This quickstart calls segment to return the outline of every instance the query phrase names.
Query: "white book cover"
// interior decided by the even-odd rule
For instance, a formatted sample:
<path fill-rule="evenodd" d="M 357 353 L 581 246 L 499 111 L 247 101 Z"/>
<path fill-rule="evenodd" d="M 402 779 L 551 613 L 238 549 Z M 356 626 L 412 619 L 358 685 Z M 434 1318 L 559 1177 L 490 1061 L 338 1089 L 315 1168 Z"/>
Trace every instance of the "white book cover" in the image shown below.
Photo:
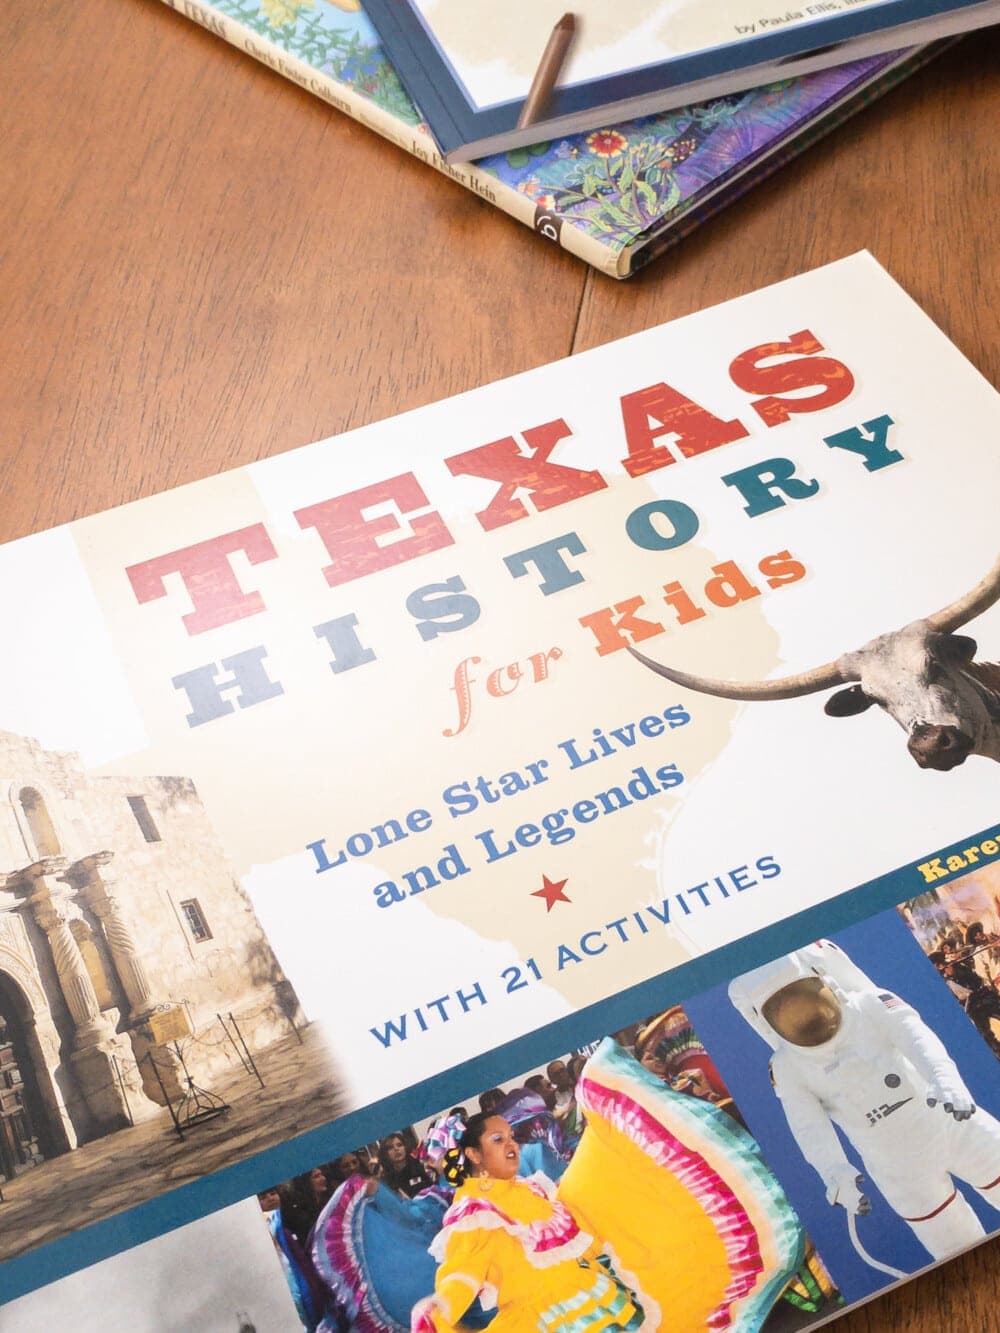
<path fill-rule="evenodd" d="M 177 1311 L 144 1325 L 115 1276 L 133 1245 L 192 1269 L 192 1310 L 217 1251 L 218 1322 L 191 1314 L 187 1328 L 253 1326 L 257 1288 L 240 1295 L 230 1247 L 196 1238 L 230 1207 L 260 1225 L 272 1285 L 304 1327 L 378 1332 L 469 1327 L 577 1329 L 563 1307 L 595 1308 L 607 1327 L 790 1329 L 813 1324 L 996 1230 L 1000 1137 L 993 975 L 1000 945 L 1000 843 L 996 842 L 998 567 L 994 489 L 1000 398 L 873 259 L 864 253 L 694 315 L 434 405 L 0 548 L 0 614 L 9 631 L 0 673 L 0 1147 L 4 1330 L 44 1326 L 57 1278 L 82 1312 L 99 1289 L 129 1327 L 179 1328 Z M 934 1166 L 911 1198 L 883 1146 L 902 1139 Z M 465 1183 L 441 1173 L 464 1142 Z"/>

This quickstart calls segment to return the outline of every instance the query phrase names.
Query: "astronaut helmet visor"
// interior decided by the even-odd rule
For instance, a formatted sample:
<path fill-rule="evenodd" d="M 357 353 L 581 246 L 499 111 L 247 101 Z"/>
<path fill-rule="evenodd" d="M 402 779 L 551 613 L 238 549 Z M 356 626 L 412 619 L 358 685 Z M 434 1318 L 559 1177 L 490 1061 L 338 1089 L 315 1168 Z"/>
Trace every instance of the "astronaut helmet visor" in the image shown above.
<path fill-rule="evenodd" d="M 773 1030 L 786 1041 L 799 1047 L 815 1047 L 826 1043 L 839 1031 L 842 1020 L 841 1008 L 837 998 L 820 977 L 810 977 L 795 981 L 779 989 L 763 1004 L 761 1013 Z"/>

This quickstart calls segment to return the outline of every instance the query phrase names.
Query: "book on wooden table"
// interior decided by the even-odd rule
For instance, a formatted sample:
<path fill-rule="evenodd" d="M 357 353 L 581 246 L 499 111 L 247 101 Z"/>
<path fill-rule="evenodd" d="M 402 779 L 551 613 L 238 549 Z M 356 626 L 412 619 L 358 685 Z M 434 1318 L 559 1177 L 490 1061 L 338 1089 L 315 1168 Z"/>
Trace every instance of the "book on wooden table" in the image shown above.
<path fill-rule="evenodd" d="M 617 0 L 577 0 L 571 12 L 576 23 L 554 87 L 529 124 L 521 126 L 521 111 L 555 25 L 567 23 L 563 0 L 512 0 L 502 5 L 455 0 L 367 0 L 367 10 L 405 87 L 419 105 L 446 160 L 459 161 L 593 128 L 596 124 L 650 114 L 858 59 L 1000 22 L 1000 1 L 990 0 L 825 0 L 821 3 L 765 11 L 753 0 Z"/>
<path fill-rule="evenodd" d="M 925 63 L 937 46 L 885 54 L 681 110 L 530 145 L 471 164 L 448 165 L 441 157 L 418 109 L 404 91 L 365 14 L 354 4 L 347 9 L 323 0 L 167 0 L 173 8 L 362 123 L 603 272 L 620 279 L 629 276 L 734 199 Z"/>
<path fill-rule="evenodd" d="M 605 1329 L 805 1330 L 1000 1228 L 1000 1025 L 995 977 L 1000 940 L 1000 842 L 995 803 L 1000 580 L 994 498 L 1000 397 L 869 255 L 861 254 L 690 316 L 471 392 L 0 547 L 0 613 L 18 634 L 0 663 L 0 1202 L 4 1330 L 51 1328 L 71 1309 L 75 1328 L 439 1330 L 483 1326 L 562 1329 L 573 1310 L 592 1309 Z"/>

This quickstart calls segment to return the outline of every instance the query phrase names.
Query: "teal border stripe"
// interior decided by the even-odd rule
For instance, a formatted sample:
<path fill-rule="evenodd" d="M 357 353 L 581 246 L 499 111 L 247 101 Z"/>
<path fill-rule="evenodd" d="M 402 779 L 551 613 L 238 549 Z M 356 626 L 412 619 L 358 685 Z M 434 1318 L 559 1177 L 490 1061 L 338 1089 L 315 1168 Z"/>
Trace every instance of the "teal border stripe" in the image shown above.
<path fill-rule="evenodd" d="M 928 885 L 916 866 L 937 856 L 941 861 L 989 838 L 1000 840 L 1000 830 L 991 828 L 965 838 L 847 892 L 647 980 L 392 1095 L 299 1136 L 0 1265 L 0 1300 L 7 1302 L 69 1274 L 244 1199 L 276 1181 L 285 1180 L 400 1125 L 410 1124 L 470 1096 L 470 1090 L 501 1084 L 559 1053 L 591 1042 L 644 1016 L 685 1000 L 817 938 L 832 934 L 967 873 L 965 865 Z"/>

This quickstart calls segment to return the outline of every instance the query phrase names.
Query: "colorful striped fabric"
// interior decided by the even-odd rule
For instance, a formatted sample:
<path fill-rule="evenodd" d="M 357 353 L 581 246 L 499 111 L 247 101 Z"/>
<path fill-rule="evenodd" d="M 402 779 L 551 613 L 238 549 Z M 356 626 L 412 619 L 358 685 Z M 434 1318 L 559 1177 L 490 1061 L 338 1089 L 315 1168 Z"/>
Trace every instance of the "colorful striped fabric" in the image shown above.
<path fill-rule="evenodd" d="M 805 1239 L 802 1227 L 751 1136 L 722 1110 L 700 1099 L 672 1091 L 607 1039 L 587 1064 L 576 1091 L 588 1123 L 582 1142 L 558 1189 L 583 1228 L 608 1241 L 616 1270 L 646 1304 L 651 1326 L 685 1331 L 737 1329 L 742 1333 L 755 1333 L 802 1260 Z"/>

